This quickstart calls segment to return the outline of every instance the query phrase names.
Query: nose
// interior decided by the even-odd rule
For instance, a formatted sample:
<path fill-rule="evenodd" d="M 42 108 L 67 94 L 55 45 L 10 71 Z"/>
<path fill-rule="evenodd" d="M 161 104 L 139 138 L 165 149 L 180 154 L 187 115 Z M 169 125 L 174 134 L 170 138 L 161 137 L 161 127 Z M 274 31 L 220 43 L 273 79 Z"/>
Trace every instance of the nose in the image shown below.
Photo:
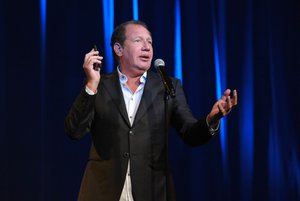
<path fill-rule="evenodd" d="M 150 51 L 151 47 L 151 46 L 148 41 L 144 41 L 143 43 L 142 50 L 146 51 Z"/>

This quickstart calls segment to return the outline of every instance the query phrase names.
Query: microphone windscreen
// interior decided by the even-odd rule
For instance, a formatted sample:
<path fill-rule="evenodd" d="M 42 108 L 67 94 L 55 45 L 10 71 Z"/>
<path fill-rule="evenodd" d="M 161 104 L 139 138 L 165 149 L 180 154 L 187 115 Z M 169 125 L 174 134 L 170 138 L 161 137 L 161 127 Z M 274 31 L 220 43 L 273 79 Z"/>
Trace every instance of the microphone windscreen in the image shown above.
<path fill-rule="evenodd" d="M 158 68 L 160 66 L 165 66 L 165 62 L 161 59 L 156 59 L 154 63 L 155 68 Z"/>

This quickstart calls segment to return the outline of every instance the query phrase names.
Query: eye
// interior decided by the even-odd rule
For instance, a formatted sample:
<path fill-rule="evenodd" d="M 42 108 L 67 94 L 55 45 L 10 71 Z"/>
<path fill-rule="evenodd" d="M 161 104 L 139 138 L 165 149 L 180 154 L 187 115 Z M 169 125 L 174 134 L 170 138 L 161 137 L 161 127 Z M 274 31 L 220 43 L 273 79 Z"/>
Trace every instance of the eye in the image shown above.
<path fill-rule="evenodd" d="M 134 42 L 138 42 L 137 43 L 141 42 L 141 39 L 135 39 Z"/>

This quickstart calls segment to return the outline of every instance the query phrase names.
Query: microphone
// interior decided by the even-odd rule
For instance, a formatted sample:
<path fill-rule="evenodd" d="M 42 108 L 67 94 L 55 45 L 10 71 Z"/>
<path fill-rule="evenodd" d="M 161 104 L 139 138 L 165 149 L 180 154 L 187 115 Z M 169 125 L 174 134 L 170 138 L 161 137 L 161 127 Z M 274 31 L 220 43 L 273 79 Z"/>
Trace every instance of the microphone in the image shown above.
<path fill-rule="evenodd" d="M 169 77 L 166 72 L 165 66 L 165 62 L 161 59 L 156 59 L 154 63 L 154 65 L 156 69 L 161 77 L 163 84 L 165 88 L 166 93 L 172 97 L 170 98 L 174 98 L 176 96 L 175 94 L 175 90 L 172 83 L 171 79 Z"/>

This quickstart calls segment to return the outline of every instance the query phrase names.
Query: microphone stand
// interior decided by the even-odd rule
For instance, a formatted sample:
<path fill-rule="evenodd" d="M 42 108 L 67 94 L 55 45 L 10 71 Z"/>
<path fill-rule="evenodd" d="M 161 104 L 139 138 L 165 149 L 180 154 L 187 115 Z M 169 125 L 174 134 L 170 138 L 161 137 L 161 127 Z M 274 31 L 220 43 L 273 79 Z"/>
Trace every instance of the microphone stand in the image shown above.
<path fill-rule="evenodd" d="M 171 200 L 170 199 L 169 190 L 169 181 L 170 177 L 169 172 L 169 164 L 168 147 L 168 101 L 170 96 L 169 95 L 167 92 L 168 91 L 165 91 L 164 98 L 164 134 L 165 146 L 164 144 L 165 150 L 165 166 L 166 184 L 166 195 L 167 201 Z"/>
<path fill-rule="evenodd" d="M 168 143 L 168 100 L 175 97 L 175 90 L 172 84 L 171 80 L 167 75 L 166 71 L 164 67 L 164 61 L 160 59 L 155 60 L 155 66 L 158 72 L 161 77 L 165 90 L 164 97 L 164 134 L 165 146 L 164 144 L 165 152 L 165 165 L 166 185 L 166 200 L 169 201 L 171 200 L 170 195 L 170 175 L 169 170 L 170 172 L 169 163 L 169 159 L 168 152 L 169 152 Z"/>

